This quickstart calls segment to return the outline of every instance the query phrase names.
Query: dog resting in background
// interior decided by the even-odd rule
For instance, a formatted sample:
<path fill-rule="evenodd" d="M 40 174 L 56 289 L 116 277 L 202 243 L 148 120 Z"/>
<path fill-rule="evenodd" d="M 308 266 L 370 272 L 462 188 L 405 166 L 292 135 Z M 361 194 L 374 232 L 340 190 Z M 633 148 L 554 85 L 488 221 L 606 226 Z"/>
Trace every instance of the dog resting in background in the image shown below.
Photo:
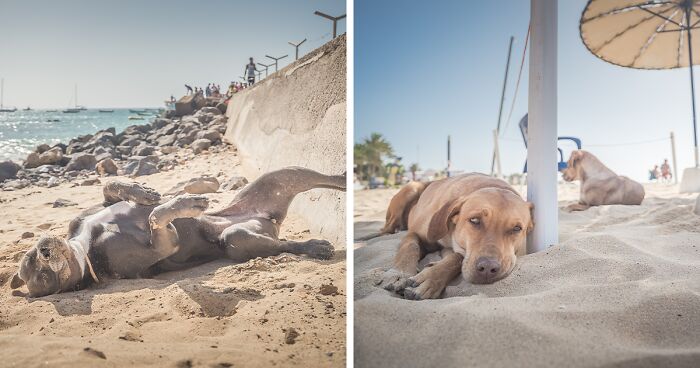
<path fill-rule="evenodd" d="M 387 214 L 387 220 L 407 218 L 407 233 L 402 240 L 392 268 L 385 272 L 378 284 L 388 290 L 403 294 L 404 298 L 419 300 L 439 297 L 449 282 L 461 273 L 465 279 L 473 283 L 492 283 L 508 275 L 515 265 L 517 256 L 526 254 L 526 235 L 534 227 L 531 212 L 534 206 L 527 202 L 506 182 L 483 174 L 471 173 L 435 181 L 419 190 L 410 184 L 401 189 L 393 198 Z M 442 259 L 418 272 L 418 263 L 428 253 L 438 251 L 442 252 Z"/>
<path fill-rule="evenodd" d="M 567 168 L 561 171 L 564 180 L 568 182 L 580 179 L 581 183 L 579 203 L 569 205 L 566 210 L 573 211 L 582 211 L 594 206 L 620 204 L 625 205 L 640 205 L 644 198 L 645 192 L 642 185 L 624 176 L 618 176 L 591 153 L 581 150 L 574 150 L 569 158 Z"/>

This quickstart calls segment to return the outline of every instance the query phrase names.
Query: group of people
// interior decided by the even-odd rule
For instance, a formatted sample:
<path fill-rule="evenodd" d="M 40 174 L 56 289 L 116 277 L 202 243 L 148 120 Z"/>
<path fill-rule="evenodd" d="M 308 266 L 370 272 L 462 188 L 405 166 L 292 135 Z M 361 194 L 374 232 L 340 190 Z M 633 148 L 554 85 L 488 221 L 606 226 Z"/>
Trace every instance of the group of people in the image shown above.
<path fill-rule="evenodd" d="M 195 94 L 193 95 L 201 94 L 205 97 L 221 97 L 220 89 L 220 85 L 213 83 L 209 83 L 204 89 L 200 87 L 195 87 L 193 88 L 185 83 L 186 95 Z"/>
<path fill-rule="evenodd" d="M 654 165 L 653 169 L 649 170 L 649 180 L 651 181 L 670 182 L 672 178 L 672 173 L 667 159 L 664 160 L 660 167 L 659 165 Z"/>
<path fill-rule="evenodd" d="M 235 93 L 239 91 L 255 84 L 256 80 L 256 72 L 259 72 L 253 59 L 251 56 L 247 65 L 246 63 L 244 74 L 247 79 L 247 83 L 243 82 L 236 82 L 232 81 L 229 86 L 225 96 L 224 97 L 221 93 L 220 85 L 214 83 L 210 83 L 203 89 L 200 87 L 193 87 L 185 83 L 186 95 L 195 95 L 200 94 L 206 97 L 223 97 L 230 98 Z"/>

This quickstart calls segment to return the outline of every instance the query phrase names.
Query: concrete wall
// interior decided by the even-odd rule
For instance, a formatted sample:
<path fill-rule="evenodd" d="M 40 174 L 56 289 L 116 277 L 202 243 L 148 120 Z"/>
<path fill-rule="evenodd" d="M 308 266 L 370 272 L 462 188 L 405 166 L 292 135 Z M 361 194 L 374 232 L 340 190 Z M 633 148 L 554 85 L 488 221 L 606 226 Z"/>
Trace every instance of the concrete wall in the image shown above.
<path fill-rule="evenodd" d="M 227 110 L 228 126 L 225 139 L 237 147 L 241 156 L 244 172 L 253 178 L 272 170 L 288 166 L 302 166 L 327 174 L 340 174 L 346 170 L 346 39 L 343 35 L 306 55 L 298 61 L 271 75 L 255 86 L 237 94 L 230 100 Z M 345 248 L 345 192 L 317 189 L 296 197 L 289 211 L 301 215 L 308 223 L 313 233 L 320 234 L 339 248 Z"/>

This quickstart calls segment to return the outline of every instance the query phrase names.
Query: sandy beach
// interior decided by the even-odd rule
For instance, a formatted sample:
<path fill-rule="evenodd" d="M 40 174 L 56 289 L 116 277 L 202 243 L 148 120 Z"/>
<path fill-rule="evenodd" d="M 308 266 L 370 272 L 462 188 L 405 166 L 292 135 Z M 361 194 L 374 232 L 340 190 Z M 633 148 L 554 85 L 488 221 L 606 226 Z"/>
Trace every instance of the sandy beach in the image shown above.
<path fill-rule="evenodd" d="M 583 212 L 566 213 L 560 210 L 560 243 L 542 252 L 521 257 L 512 275 L 492 285 L 471 285 L 458 278 L 445 291 L 443 299 L 417 302 L 404 300 L 374 285 L 381 273 L 389 267 L 403 233 L 385 236 L 355 245 L 355 327 L 354 352 L 356 367 L 418 367 L 425 366 L 458 367 L 494 366 L 583 367 L 697 367 L 700 359 L 700 218 L 692 213 L 696 195 L 677 194 L 677 186 L 665 184 L 645 184 L 646 198 L 641 206 L 609 206 L 595 207 Z M 386 207 L 395 189 L 355 192 L 355 238 L 375 231 L 383 224 Z M 562 182 L 559 186 L 560 209 L 578 199 L 578 184 Z"/>
<path fill-rule="evenodd" d="M 322 261 L 286 254 L 267 259 L 255 259 L 242 264 L 234 264 L 227 260 L 216 261 L 185 271 L 162 274 L 153 279 L 125 280 L 107 280 L 86 290 L 36 298 L 28 298 L 9 288 L 9 281 L 24 251 L 33 245 L 41 234 L 66 235 L 68 222 L 82 210 L 102 202 L 102 186 L 108 178 L 101 178 L 102 183 L 94 186 L 80 186 L 67 182 L 51 188 L 32 186 L 14 191 L 0 192 L 0 211 L 6 215 L 0 222 L 0 362 L 7 367 L 66 366 L 250 367 L 289 366 L 343 366 L 345 362 L 345 244 L 335 244 L 336 254 L 332 260 Z M 238 155 L 231 145 L 219 152 L 196 155 L 186 148 L 176 154 L 180 163 L 172 170 L 135 178 L 139 182 L 165 193 L 180 181 L 203 175 L 215 176 L 221 183 L 231 177 L 241 175 Z M 318 237 L 300 217 L 291 213 L 283 225 L 280 236 L 291 240 Z M 211 200 L 210 209 L 222 208 L 231 200 L 237 191 L 221 191 L 205 195 Z M 52 203 L 61 197 L 78 205 L 52 209 Z M 299 336 L 288 341 L 292 328 Z M 34 233 L 33 237 L 21 239 L 24 232 Z M 110 177 L 109 179 L 132 181 L 127 177 Z"/>

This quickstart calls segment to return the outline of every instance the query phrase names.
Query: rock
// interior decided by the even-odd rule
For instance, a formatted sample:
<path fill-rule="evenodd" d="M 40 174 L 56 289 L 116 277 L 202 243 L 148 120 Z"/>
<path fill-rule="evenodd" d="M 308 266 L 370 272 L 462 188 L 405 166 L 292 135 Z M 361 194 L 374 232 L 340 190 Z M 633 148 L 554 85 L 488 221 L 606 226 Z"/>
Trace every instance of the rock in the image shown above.
<path fill-rule="evenodd" d="M 16 190 L 24 188 L 30 185 L 32 183 L 28 180 L 24 179 L 18 179 L 14 180 L 6 181 L 3 186 L 3 190 Z"/>
<path fill-rule="evenodd" d="M 61 163 L 63 158 L 63 152 L 60 147 L 54 147 L 42 153 L 39 157 L 39 165 L 56 165 Z"/>
<path fill-rule="evenodd" d="M 288 344 L 294 344 L 296 339 L 299 335 L 299 333 L 292 327 L 290 327 L 286 329 L 285 334 L 285 343 Z"/>
<path fill-rule="evenodd" d="M 172 146 L 165 146 L 160 148 L 161 153 L 165 154 L 169 154 L 173 153 L 177 151 L 177 148 Z"/>
<path fill-rule="evenodd" d="M 194 178 L 187 181 L 181 182 L 177 184 L 166 194 L 177 195 L 185 193 L 195 194 L 199 194 L 214 193 L 218 190 L 220 185 L 217 179 L 212 177 L 200 177 L 198 178 Z"/>
<path fill-rule="evenodd" d="M 34 233 L 32 232 L 24 232 L 21 236 L 22 239 L 26 239 L 34 237 Z"/>
<path fill-rule="evenodd" d="M 47 144 L 42 144 L 38 146 L 37 147 L 35 151 L 35 152 L 39 154 L 43 153 L 47 151 L 52 148 Z"/>
<path fill-rule="evenodd" d="M 97 178 L 90 178 L 92 179 L 87 179 L 81 182 L 80 186 L 91 186 L 95 185 L 100 184 L 100 180 Z"/>
<path fill-rule="evenodd" d="M 37 226 L 40 230 L 45 230 L 43 231 L 50 229 L 53 224 L 54 223 L 44 223 Z"/>
<path fill-rule="evenodd" d="M 173 121 L 169 119 L 161 118 L 156 118 L 151 124 L 152 128 L 155 129 L 160 129 L 169 125 L 173 125 Z"/>
<path fill-rule="evenodd" d="M 67 153 L 66 152 L 67 145 L 63 143 L 57 143 L 51 148 L 57 148 L 61 149 L 63 153 Z"/>
<path fill-rule="evenodd" d="M 78 153 L 73 155 L 65 169 L 66 171 L 83 170 L 94 170 L 96 165 L 97 161 L 94 155 L 87 153 Z"/>
<path fill-rule="evenodd" d="M 248 183 L 248 181 L 245 177 L 237 176 L 236 176 L 229 179 L 222 185 L 221 189 L 225 191 L 236 190 L 243 187 L 244 186 Z"/>
<path fill-rule="evenodd" d="M 208 130 L 204 131 L 200 131 L 197 135 L 196 138 L 200 139 L 204 138 L 209 140 L 214 144 L 220 141 L 222 137 L 221 133 L 217 130 Z"/>
<path fill-rule="evenodd" d="M 175 116 L 180 116 L 191 115 L 196 111 L 206 106 L 206 100 L 203 96 L 199 95 L 190 95 L 184 96 L 178 100 L 175 104 Z"/>
<path fill-rule="evenodd" d="M 133 147 L 137 146 L 142 142 L 142 138 L 139 136 L 125 136 L 123 140 L 119 143 L 119 146 L 128 146 Z"/>
<path fill-rule="evenodd" d="M 197 115 L 210 114 L 217 115 L 221 115 L 222 113 L 222 111 L 216 107 L 203 107 L 197 111 Z"/>
<path fill-rule="evenodd" d="M 193 142 L 192 142 L 191 146 L 195 154 L 198 154 L 204 151 L 204 150 L 208 150 L 211 145 L 212 142 L 208 139 L 202 138 L 203 139 L 198 139 Z"/>
<path fill-rule="evenodd" d="M 106 359 L 106 355 L 101 351 L 95 350 L 89 347 L 87 347 L 83 349 L 83 353 L 90 356 L 96 357 L 102 359 Z"/>
<path fill-rule="evenodd" d="M 49 188 L 54 187 L 58 185 L 58 178 L 54 176 L 54 177 L 49 178 L 46 185 Z"/>
<path fill-rule="evenodd" d="M 111 158 L 107 158 L 100 161 L 96 164 L 96 172 L 101 176 L 113 175 L 117 175 L 118 169 L 117 165 L 115 163 Z"/>
<path fill-rule="evenodd" d="M 160 159 L 156 156 L 152 155 L 143 157 L 141 156 L 134 156 L 130 158 L 126 165 L 124 165 L 124 173 L 133 177 L 148 175 L 154 174 L 159 172 L 157 165 Z"/>
<path fill-rule="evenodd" d="M 62 199 L 60 198 L 56 200 L 55 200 L 52 205 L 53 208 L 59 208 L 73 206 L 77 206 L 77 203 L 71 201 L 66 199 Z"/>
<path fill-rule="evenodd" d="M 227 104 L 226 104 L 222 102 L 216 105 L 216 108 L 223 114 L 225 114 L 227 109 Z"/>
<path fill-rule="evenodd" d="M 338 293 L 338 287 L 331 284 L 322 284 L 319 291 L 321 295 L 337 295 Z"/>
<path fill-rule="evenodd" d="M 166 146 L 171 146 L 176 142 L 177 138 L 177 136 L 173 134 L 174 135 L 169 135 L 163 136 L 159 138 L 156 140 L 156 144 L 161 147 Z"/>
<path fill-rule="evenodd" d="M 141 156 L 147 156 L 152 155 L 156 152 L 156 148 L 152 146 L 143 145 L 135 147 L 132 151 L 133 156 L 134 155 Z"/>
<path fill-rule="evenodd" d="M 2 182 L 9 179 L 13 179 L 17 177 L 17 173 L 22 168 L 17 164 L 9 160 L 7 161 L 0 162 L 0 182 Z"/>
<path fill-rule="evenodd" d="M 40 154 L 39 154 L 35 152 L 31 152 L 27 157 L 24 162 L 24 167 L 28 169 L 35 168 L 39 166 L 40 166 Z"/>

